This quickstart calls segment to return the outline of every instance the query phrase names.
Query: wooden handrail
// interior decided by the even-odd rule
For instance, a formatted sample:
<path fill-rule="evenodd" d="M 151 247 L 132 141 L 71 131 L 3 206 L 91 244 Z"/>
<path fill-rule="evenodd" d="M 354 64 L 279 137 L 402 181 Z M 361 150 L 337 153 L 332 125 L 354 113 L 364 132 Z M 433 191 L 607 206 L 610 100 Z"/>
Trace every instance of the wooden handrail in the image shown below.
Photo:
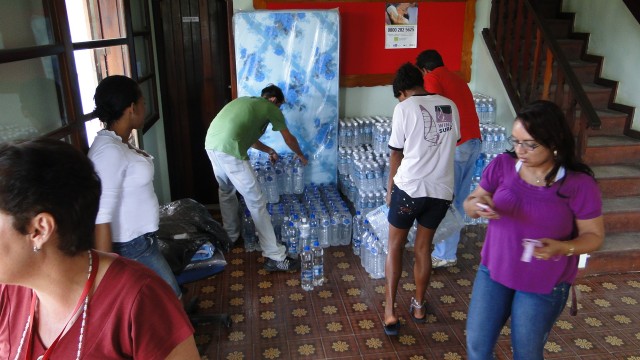
<path fill-rule="evenodd" d="M 640 3 L 636 0 L 623 0 L 624 3 L 627 7 L 631 13 L 640 24 Z"/>
<path fill-rule="evenodd" d="M 559 44 L 546 24 L 541 18 L 530 0 L 493 0 L 490 21 L 490 29 L 483 31 L 483 35 L 491 53 L 495 51 L 492 56 L 497 63 L 501 76 L 513 105 L 517 109 L 536 99 L 546 99 L 556 102 L 563 110 L 575 134 L 578 138 L 577 145 L 578 156 L 582 156 L 586 148 L 587 128 L 599 129 L 601 125 L 601 121 Z"/>

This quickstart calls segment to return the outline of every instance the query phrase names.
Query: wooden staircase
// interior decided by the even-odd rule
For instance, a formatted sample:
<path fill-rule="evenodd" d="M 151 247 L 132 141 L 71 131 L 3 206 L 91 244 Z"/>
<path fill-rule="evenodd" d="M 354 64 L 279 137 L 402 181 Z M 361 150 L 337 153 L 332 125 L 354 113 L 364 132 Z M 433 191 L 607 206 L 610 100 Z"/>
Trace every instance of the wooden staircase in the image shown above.
<path fill-rule="evenodd" d="M 492 4 L 491 29 L 483 29 L 483 36 L 495 62 L 511 101 L 516 109 L 529 102 L 540 98 L 552 100 L 559 104 L 565 112 L 576 136 L 580 156 L 594 171 L 602 193 L 606 235 L 604 247 L 591 254 L 586 268 L 580 271 L 583 276 L 596 274 L 640 271 L 640 132 L 630 129 L 634 108 L 614 102 L 618 82 L 600 77 L 603 57 L 588 54 L 587 46 L 589 34 L 572 32 L 574 14 L 561 13 L 561 0 L 494 0 Z"/>

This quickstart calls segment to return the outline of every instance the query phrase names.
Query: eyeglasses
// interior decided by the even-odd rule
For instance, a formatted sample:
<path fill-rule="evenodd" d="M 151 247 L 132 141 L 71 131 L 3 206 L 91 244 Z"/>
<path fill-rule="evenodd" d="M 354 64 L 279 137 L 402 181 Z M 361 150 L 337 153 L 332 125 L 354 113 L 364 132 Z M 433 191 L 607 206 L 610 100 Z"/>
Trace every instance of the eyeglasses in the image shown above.
<path fill-rule="evenodd" d="M 519 141 L 513 137 L 509 137 L 507 140 L 510 145 L 515 149 L 517 145 L 518 146 L 522 146 L 525 150 L 529 152 L 533 151 L 541 145 L 539 144 L 538 144 L 533 141 Z"/>

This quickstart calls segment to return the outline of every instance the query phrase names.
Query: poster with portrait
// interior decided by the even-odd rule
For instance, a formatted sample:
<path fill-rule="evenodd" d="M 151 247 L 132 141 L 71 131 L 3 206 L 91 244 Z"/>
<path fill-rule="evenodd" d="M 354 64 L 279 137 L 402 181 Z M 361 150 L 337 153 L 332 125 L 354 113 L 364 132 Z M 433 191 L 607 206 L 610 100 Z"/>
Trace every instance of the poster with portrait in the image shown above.
<path fill-rule="evenodd" d="M 385 49 L 417 48 L 417 30 L 418 4 L 415 2 L 403 2 L 401 3 L 385 3 Z"/>

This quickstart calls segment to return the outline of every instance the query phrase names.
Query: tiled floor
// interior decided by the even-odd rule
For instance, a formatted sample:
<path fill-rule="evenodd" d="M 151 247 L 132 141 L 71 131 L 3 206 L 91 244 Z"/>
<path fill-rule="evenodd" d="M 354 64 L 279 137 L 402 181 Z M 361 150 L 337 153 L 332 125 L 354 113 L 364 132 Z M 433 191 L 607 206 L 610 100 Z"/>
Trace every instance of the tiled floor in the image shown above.
<path fill-rule="evenodd" d="M 349 247 L 331 247 L 325 250 L 325 270 L 328 283 L 310 292 L 302 291 L 298 273 L 269 273 L 261 269 L 264 259 L 256 252 L 246 253 L 240 246 L 225 254 L 228 264 L 224 273 L 190 285 L 189 295 L 198 295 L 200 312 L 227 312 L 233 320 L 230 329 L 215 323 L 196 327 L 196 339 L 205 359 L 441 359 L 448 360 L 465 359 L 464 333 L 469 298 L 482 243 L 483 228 L 471 227 L 463 230 L 464 239 L 459 250 L 458 266 L 434 271 L 428 291 L 428 324 L 418 324 L 408 321 L 408 305 L 414 289 L 411 252 L 405 252 L 404 269 L 398 292 L 397 304 L 402 326 L 398 338 L 384 335 L 381 324 L 383 310 L 384 280 L 370 279 Z M 566 309 L 556 324 L 546 346 L 546 359 L 617 359 L 640 360 L 640 273 L 581 278 L 578 282 L 579 313 L 571 317 Z M 506 326 L 495 352 L 498 359 L 511 359 L 509 330 Z"/>

